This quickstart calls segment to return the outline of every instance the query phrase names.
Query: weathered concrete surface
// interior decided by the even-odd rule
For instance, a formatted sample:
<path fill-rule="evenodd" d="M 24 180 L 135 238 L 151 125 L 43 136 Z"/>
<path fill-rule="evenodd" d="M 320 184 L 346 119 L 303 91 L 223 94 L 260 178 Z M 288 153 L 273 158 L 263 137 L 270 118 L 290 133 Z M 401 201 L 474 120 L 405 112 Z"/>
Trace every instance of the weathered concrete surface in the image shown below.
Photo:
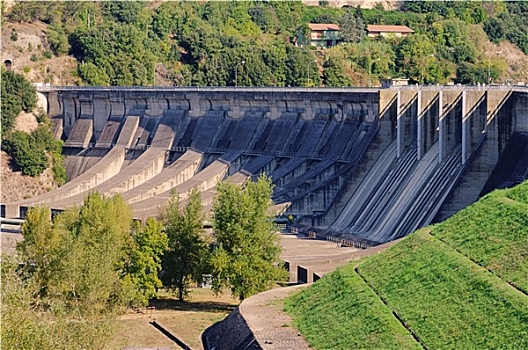
<path fill-rule="evenodd" d="M 203 154 L 191 150 L 189 150 L 168 167 L 161 171 L 158 175 L 129 191 L 122 194 L 123 199 L 129 203 L 136 203 L 167 191 L 188 180 L 196 173 L 202 161 Z"/>
<path fill-rule="evenodd" d="M 65 137 L 70 145 L 110 147 L 125 147 L 126 155 L 119 178 L 106 183 L 135 203 L 169 190 L 174 184 L 155 175 L 159 167 L 151 174 L 133 176 L 126 171 L 143 150 L 154 147 L 165 148 L 169 156 L 159 175 L 164 174 L 177 154 L 182 154 L 191 149 L 202 153 L 205 166 L 223 155 L 238 154 L 236 160 L 230 162 L 224 175 L 231 175 L 246 167 L 254 167 L 252 174 L 266 173 L 278 177 L 272 180 L 277 184 L 274 194 L 274 201 L 291 203 L 287 212 L 297 216 L 301 224 L 324 227 L 332 223 L 358 190 L 363 180 L 392 142 L 396 140 L 397 155 L 409 162 L 406 166 L 373 175 L 367 180 L 374 184 L 389 177 L 404 196 L 411 193 L 421 200 L 425 197 L 444 199 L 444 194 L 436 196 L 440 191 L 452 191 L 444 207 L 450 210 L 471 203 L 514 132 L 528 129 L 527 89 L 503 87 L 471 87 L 411 86 L 399 89 L 339 88 L 310 89 L 300 88 L 142 88 L 44 87 L 38 92 L 47 95 L 49 111 L 53 118 L 61 118 Z M 421 160 L 437 150 L 439 169 L 430 180 L 415 172 L 424 171 L 430 174 L 433 165 L 425 167 Z M 97 181 L 68 192 L 68 186 L 46 197 L 55 198 L 60 192 L 69 197 L 103 184 Z M 83 171 L 93 163 L 72 160 L 68 167 L 73 172 Z M 456 154 L 460 154 L 460 166 L 464 167 L 464 176 L 456 180 L 447 171 L 452 168 L 458 174 Z M 416 206 L 414 203 L 401 218 L 406 220 L 415 215 Z M 214 184 L 208 184 L 205 202 L 210 206 Z M 384 209 L 374 205 L 379 212 L 395 213 L 403 210 Z M 406 181 L 419 181 L 415 189 L 411 191 L 413 184 L 402 185 Z M 403 229 L 414 225 L 407 221 L 397 225 Z M 419 202 L 436 210 L 438 203 Z M 98 165 L 93 165 L 86 173 L 99 172 Z M 394 202 L 407 203 L 412 200 L 399 198 Z M 97 164 L 108 162 L 109 154 Z M 69 186 L 82 182 L 77 177 Z M 391 218 L 382 218 L 381 223 L 391 222 Z M 383 225 L 385 230 L 395 225 Z"/>
<path fill-rule="evenodd" d="M 33 206 L 39 204 L 45 204 L 64 199 L 88 191 L 93 188 L 119 173 L 125 157 L 125 148 L 121 147 L 115 147 L 100 161 L 92 168 L 92 171 L 86 172 L 74 180 L 55 190 L 39 196 L 24 200 L 12 203 L 6 205 L 6 217 L 11 218 L 16 218 L 21 217 L 21 207 Z"/>

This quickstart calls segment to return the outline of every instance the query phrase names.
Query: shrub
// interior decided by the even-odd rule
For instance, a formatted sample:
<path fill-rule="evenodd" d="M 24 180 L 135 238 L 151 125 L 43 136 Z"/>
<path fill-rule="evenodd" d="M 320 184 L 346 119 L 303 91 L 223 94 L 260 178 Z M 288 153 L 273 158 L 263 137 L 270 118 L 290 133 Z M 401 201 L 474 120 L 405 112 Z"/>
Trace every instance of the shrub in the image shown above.
<path fill-rule="evenodd" d="M 19 131 L 15 131 L 5 139 L 3 143 L 5 149 L 13 158 L 15 162 L 20 168 L 23 174 L 31 176 L 36 176 L 40 174 L 48 167 L 49 163 L 45 148 L 41 145 L 34 142 L 29 134 Z"/>
<path fill-rule="evenodd" d="M 34 62 L 38 61 L 38 56 L 36 54 L 32 54 L 30 59 L 33 63 Z"/>
<path fill-rule="evenodd" d="M 26 65 L 23 69 L 24 73 L 26 73 L 26 74 L 30 72 L 31 71 L 31 67 L 27 66 Z"/>
<path fill-rule="evenodd" d="M 14 120 L 22 110 L 28 112 L 34 108 L 36 104 L 36 93 L 35 89 L 22 75 L 2 69 L 1 72 L 1 111 L 1 130 L 3 135 L 8 135 L 14 124 Z"/>

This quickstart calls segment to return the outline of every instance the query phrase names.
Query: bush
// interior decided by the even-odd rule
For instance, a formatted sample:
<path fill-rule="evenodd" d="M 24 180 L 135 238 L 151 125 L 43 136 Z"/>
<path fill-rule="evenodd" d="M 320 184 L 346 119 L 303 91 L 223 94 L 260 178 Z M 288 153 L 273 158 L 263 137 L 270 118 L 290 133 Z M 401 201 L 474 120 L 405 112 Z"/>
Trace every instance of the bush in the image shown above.
<path fill-rule="evenodd" d="M 14 124 L 15 119 L 22 110 L 28 112 L 36 106 L 36 93 L 35 89 L 22 75 L 2 69 L 1 72 L 1 117 L 1 130 L 3 135 L 8 135 Z"/>
<path fill-rule="evenodd" d="M 15 131 L 4 140 L 3 144 L 5 149 L 13 158 L 15 162 L 20 168 L 24 175 L 35 176 L 40 175 L 49 165 L 49 163 L 45 148 L 41 145 L 34 142 L 29 134 L 19 131 Z"/>
<path fill-rule="evenodd" d="M 43 122 L 30 135 L 24 132 L 16 131 L 4 138 L 3 145 L 5 151 L 12 156 L 14 161 L 25 175 L 34 176 L 42 174 L 43 171 L 49 167 L 49 154 L 51 154 L 54 177 L 55 181 L 60 185 L 64 184 L 67 180 L 66 171 L 63 165 L 62 150 L 62 141 L 55 141 L 49 123 Z M 38 118 L 46 120 L 46 114 L 41 112 Z"/>
<path fill-rule="evenodd" d="M 52 152 L 53 165 L 52 169 L 54 177 L 54 181 L 60 186 L 64 185 L 67 181 L 67 175 L 66 170 L 63 164 L 63 158 L 61 154 L 53 153 Z"/>
<path fill-rule="evenodd" d="M 23 69 L 24 73 L 26 73 L 26 74 L 30 72 L 31 71 L 31 67 L 27 66 L 26 65 Z"/>
<path fill-rule="evenodd" d="M 36 54 L 32 54 L 30 59 L 33 63 L 34 62 L 38 61 L 38 56 Z"/>
<path fill-rule="evenodd" d="M 50 121 L 47 114 L 46 113 L 42 108 L 40 108 L 36 117 L 38 123 L 40 124 L 45 123 L 49 123 Z"/>

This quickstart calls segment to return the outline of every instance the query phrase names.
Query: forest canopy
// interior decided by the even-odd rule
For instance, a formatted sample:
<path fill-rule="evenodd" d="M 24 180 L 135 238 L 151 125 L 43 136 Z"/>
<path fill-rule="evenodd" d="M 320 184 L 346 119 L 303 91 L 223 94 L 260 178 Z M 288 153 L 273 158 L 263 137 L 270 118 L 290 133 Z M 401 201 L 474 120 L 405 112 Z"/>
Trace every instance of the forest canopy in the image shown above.
<path fill-rule="evenodd" d="M 57 55 L 70 54 L 79 62 L 77 74 L 83 84 L 94 85 L 272 86 L 349 86 L 366 85 L 369 80 L 377 84 L 381 78 L 406 77 L 415 83 L 483 83 L 505 78 L 505 65 L 499 58 L 489 57 L 478 48 L 473 34 L 480 31 L 492 42 L 510 41 L 528 55 L 528 4 L 520 1 L 469 2 L 453 1 L 407 1 L 399 11 L 388 11 L 378 6 L 372 9 L 307 6 L 299 1 L 241 1 L 175 2 L 113 1 L 87 2 L 26 2 L 16 4 L 7 15 L 8 21 L 19 22 L 42 21 L 51 25 L 48 34 L 53 53 Z M 322 52 L 310 46 L 298 47 L 298 32 L 311 23 L 339 23 L 344 30 L 342 44 Z M 407 25 L 416 32 L 406 38 L 374 39 L 365 37 L 363 30 L 370 24 Z M 318 64 L 310 75 L 310 61 Z"/>

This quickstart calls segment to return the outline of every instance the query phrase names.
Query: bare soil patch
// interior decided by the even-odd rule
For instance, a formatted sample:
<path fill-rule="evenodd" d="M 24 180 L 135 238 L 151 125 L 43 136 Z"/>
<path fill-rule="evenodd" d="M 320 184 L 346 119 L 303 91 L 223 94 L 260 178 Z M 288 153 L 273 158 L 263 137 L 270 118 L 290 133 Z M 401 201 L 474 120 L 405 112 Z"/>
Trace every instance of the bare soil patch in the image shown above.
<path fill-rule="evenodd" d="M 46 169 L 43 174 L 34 178 L 30 176 L 23 175 L 21 171 L 13 163 L 10 156 L 3 151 L 0 151 L 0 203 L 8 203 L 29 198 L 46 193 L 52 189 L 57 187 L 53 180 L 53 174 L 51 169 Z"/>
<path fill-rule="evenodd" d="M 201 335 L 204 330 L 213 324 L 224 319 L 240 302 L 235 299 L 231 298 L 229 294 L 223 294 L 219 296 L 215 296 L 211 289 L 201 288 L 191 290 L 189 300 L 184 302 L 177 301 L 174 295 L 164 292 L 159 299 L 151 301 L 150 305 L 156 307 L 155 320 L 179 339 L 193 349 L 202 349 Z M 119 319 L 119 329 L 110 347 L 115 348 L 138 348 L 142 347 L 170 349 L 180 349 L 148 322 L 153 319 L 146 312 L 138 313 L 131 311 Z"/>

